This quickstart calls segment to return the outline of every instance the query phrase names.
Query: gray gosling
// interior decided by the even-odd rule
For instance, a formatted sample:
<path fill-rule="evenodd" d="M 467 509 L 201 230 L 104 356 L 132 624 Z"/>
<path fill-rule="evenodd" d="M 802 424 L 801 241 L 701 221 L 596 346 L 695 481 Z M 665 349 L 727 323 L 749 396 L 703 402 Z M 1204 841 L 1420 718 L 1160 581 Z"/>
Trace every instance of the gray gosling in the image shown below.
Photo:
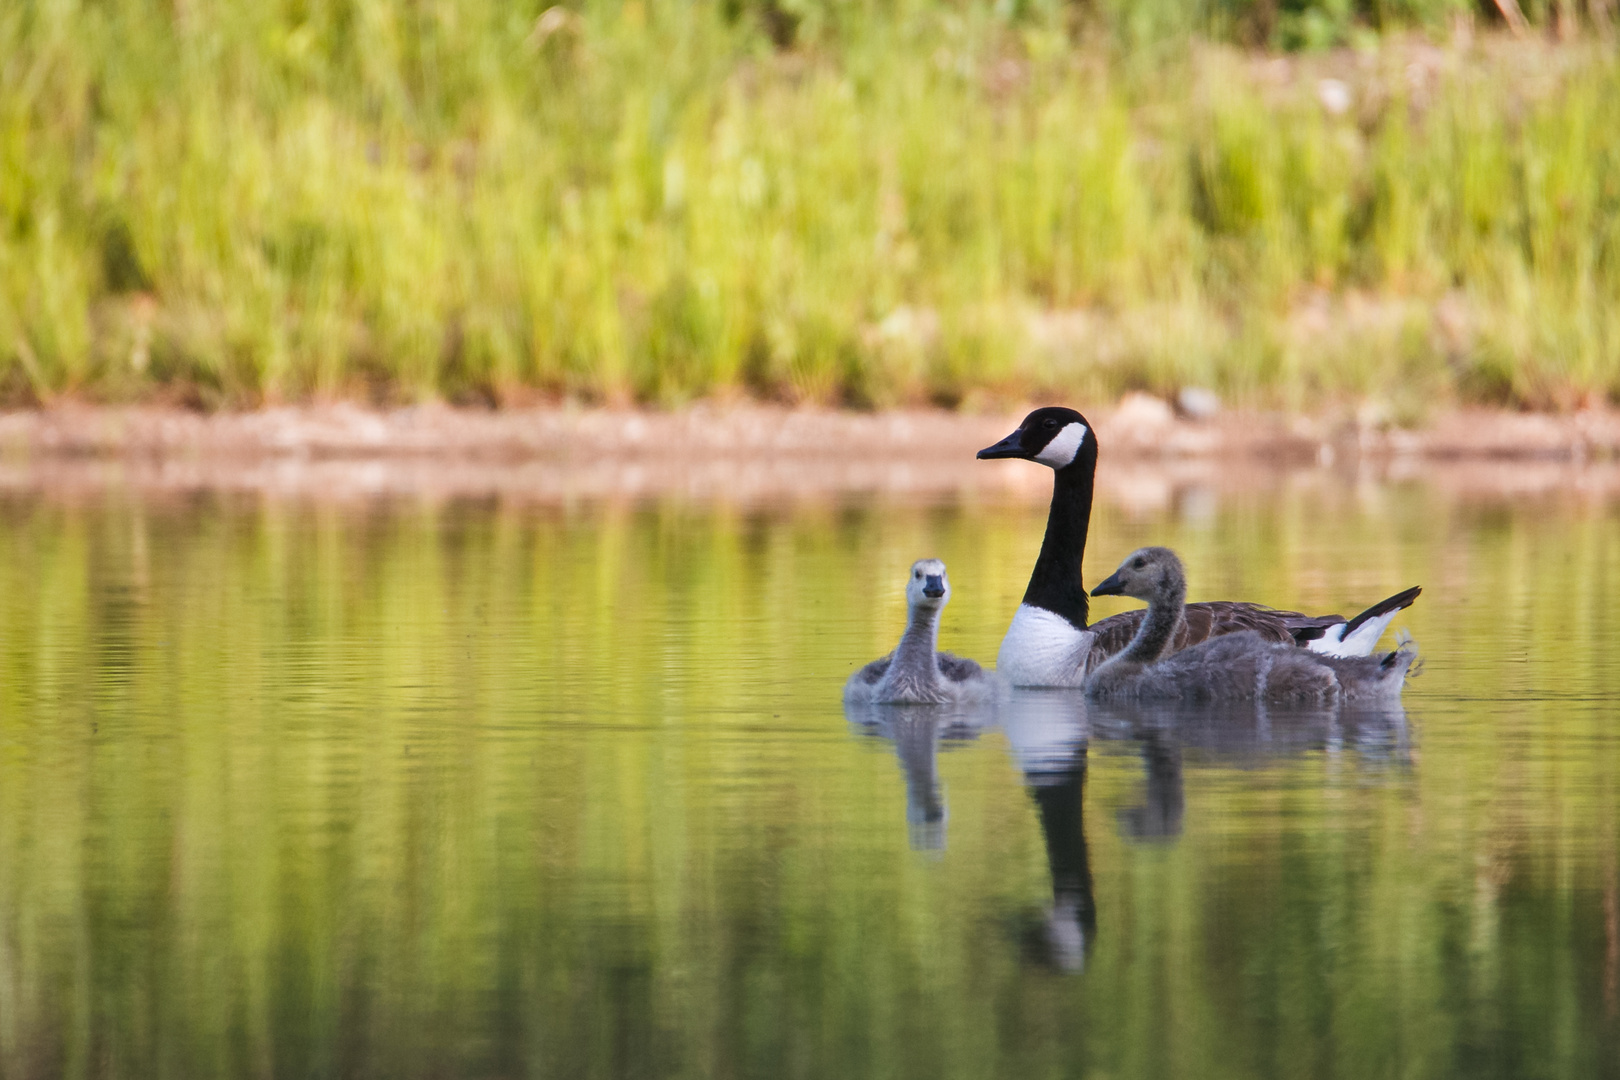
<path fill-rule="evenodd" d="M 931 704 L 984 702 L 996 697 L 999 679 L 974 661 L 937 651 L 939 614 L 951 596 L 944 563 L 932 558 L 915 562 L 907 582 L 908 625 L 895 651 L 864 666 L 850 677 L 844 688 L 844 701 L 849 704 Z"/>
<path fill-rule="evenodd" d="M 1280 704 L 1317 704 L 1340 700 L 1397 701 L 1415 654 L 1407 639 L 1393 653 L 1361 657 L 1329 657 L 1287 644 L 1268 641 L 1252 630 L 1224 635 L 1165 656 L 1185 614 L 1186 578 L 1180 559 L 1169 548 L 1147 547 L 1131 553 L 1117 571 L 1093 590 L 1092 595 L 1125 595 L 1148 601 L 1147 614 L 1127 648 L 1095 669 L 1083 684 L 1087 696 L 1097 699 L 1223 701 L 1256 700 Z"/>

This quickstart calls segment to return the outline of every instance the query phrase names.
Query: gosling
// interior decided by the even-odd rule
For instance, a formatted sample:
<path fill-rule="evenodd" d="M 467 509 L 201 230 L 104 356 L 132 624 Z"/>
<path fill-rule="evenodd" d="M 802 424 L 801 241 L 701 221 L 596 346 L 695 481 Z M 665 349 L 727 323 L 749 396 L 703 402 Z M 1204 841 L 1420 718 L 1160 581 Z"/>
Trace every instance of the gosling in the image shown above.
<path fill-rule="evenodd" d="M 1148 601 L 1147 614 L 1127 648 L 1095 669 L 1083 684 L 1086 695 L 1094 699 L 1217 701 L 1257 700 L 1275 704 L 1324 704 L 1339 700 L 1397 701 L 1415 656 L 1408 639 L 1388 655 L 1360 657 L 1329 657 L 1287 644 L 1265 641 L 1256 631 L 1233 632 L 1166 656 L 1184 615 L 1187 578 L 1179 558 L 1167 548 L 1148 546 L 1130 554 L 1115 573 L 1091 591 L 1093 596 L 1124 595 Z"/>
<path fill-rule="evenodd" d="M 924 559 L 913 564 L 907 586 L 909 622 L 896 650 L 854 672 L 844 686 L 844 701 L 848 704 L 969 704 L 991 701 L 1000 687 L 997 677 L 974 661 L 937 650 L 939 614 L 951 596 L 945 564 L 937 559 Z"/>

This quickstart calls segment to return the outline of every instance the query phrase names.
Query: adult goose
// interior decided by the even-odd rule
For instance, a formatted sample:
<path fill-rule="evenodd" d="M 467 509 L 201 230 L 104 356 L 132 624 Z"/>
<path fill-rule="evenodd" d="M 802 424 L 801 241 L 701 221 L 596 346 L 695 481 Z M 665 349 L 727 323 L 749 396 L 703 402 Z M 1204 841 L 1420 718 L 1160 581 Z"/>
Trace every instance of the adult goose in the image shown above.
<path fill-rule="evenodd" d="M 1146 614 L 1126 649 L 1104 661 L 1085 679 L 1086 697 L 1105 700 L 1172 701 L 1260 701 L 1275 704 L 1326 704 L 1341 700 L 1388 702 L 1397 701 L 1415 654 L 1407 642 L 1384 656 L 1344 657 L 1324 655 L 1265 638 L 1252 630 L 1220 636 L 1171 654 L 1166 651 L 1183 617 L 1186 580 L 1180 559 L 1166 547 L 1147 547 L 1132 553 L 1111 576 L 1092 590 L 1092 595 L 1125 595 L 1148 601 Z"/>
<path fill-rule="evenodd" d="M 1001 680 L 974 661 L 937 650 L 939 615 L 951 596 L 944 562 L 929 558 L 914 563 L 907 582 L 908 625 L 895 651 L 864 666 L 849 677 L 843 693 L 846 704 L 908 704 L 979 703 L 994 699 Z"/>
<path fill-rule="evenodd" d="M 1091 512 L 1098 447 L 1093 427 L 1077 410 L 1048 406 L 1031 412 L 1013 434 L 976 454 L 979 459 L 1021 458 L 1053 468 L 1054 484 L 1045 537 L 1028 586 L 998 653 L 998 672 L 1013 686 L 1079 687 L 1100 662 L 1126 648 L 1144 616 L 1140 611 L 1124 613 L 1088 625 L 1089 606 L 1081 571 Z M 1415 601 L 1422 588 L 1413 587 L 1377 603 L 1350 620 L 1338 615 L 1311 616 L 1246 602 L 1218 601 L 1186 605 L 1184 616 L 1167 648 L 1172 651 L 1223 635 L 1250 630 L 1266 640 L 1297 644 L 1322 655 L 1368 655 L 1395 614 Z"/>

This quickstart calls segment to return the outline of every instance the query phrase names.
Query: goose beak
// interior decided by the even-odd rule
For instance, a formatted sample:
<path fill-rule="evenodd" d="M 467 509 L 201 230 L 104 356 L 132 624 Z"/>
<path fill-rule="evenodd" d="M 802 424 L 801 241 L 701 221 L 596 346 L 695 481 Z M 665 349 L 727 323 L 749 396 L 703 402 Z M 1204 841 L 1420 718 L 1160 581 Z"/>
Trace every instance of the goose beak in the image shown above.
<path fill-rule="evenodd" d="M 1124 596 L 1125 583 L 1118 571 L 1102 582 L 1091 591 L 1092 597 L 1103 596 Z"/>
<path fill-rule="evenodd" d="M 978 451 L 976 457 L 982 459 L 1029 458 L 1021 444 L 1022 429 L 1018 429 L 996 444 Z"/>
<path fill-rule="evenodd" d="M 943 597 L 945 590 L 941 575 L 926 575 L 923 592 L 924 596 L 931 599 Z"/>

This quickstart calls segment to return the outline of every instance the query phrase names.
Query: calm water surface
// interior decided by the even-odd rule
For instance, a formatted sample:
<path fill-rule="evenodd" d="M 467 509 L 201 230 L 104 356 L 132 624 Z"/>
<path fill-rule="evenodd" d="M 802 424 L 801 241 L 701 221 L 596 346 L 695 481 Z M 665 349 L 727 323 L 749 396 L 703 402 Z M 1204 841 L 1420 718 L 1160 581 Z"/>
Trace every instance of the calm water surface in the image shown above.
<path fill-rule="evenodd" d="M 1620 1077 L 1620 660 L 1620 505 L 1599 496 L 1470 497 L 1425 483 L 1360 485 L 1312 475 L 1237 494 L 1186 488 L 1141 505 L 1099 504 L 1085 578 L 1095 582 L 1138 543 L 1170 543 L 1187 557 L 1194 598 L 1231 595 L 1309 609 L 1353 609 L 1414 582 L 1427 589 L 1406 620 L 1427 661 L 1397 713 L 1097 712 L 1064 694 L 1022 694 L 995 716 L 890 709 L 846 717 L 838 693 L 850 669 L 892 647 L 902 622 L 904 573 L 917 556 L 945 558 L 955 587 L 943 644 L 990 662 L 1039 544 L 1044 500 L 990 492 L 749 505 L 677 500 L 540 507 L 495 500 L 343 502 L 216 495 L 0 495 L 0 1077 Z"/>

